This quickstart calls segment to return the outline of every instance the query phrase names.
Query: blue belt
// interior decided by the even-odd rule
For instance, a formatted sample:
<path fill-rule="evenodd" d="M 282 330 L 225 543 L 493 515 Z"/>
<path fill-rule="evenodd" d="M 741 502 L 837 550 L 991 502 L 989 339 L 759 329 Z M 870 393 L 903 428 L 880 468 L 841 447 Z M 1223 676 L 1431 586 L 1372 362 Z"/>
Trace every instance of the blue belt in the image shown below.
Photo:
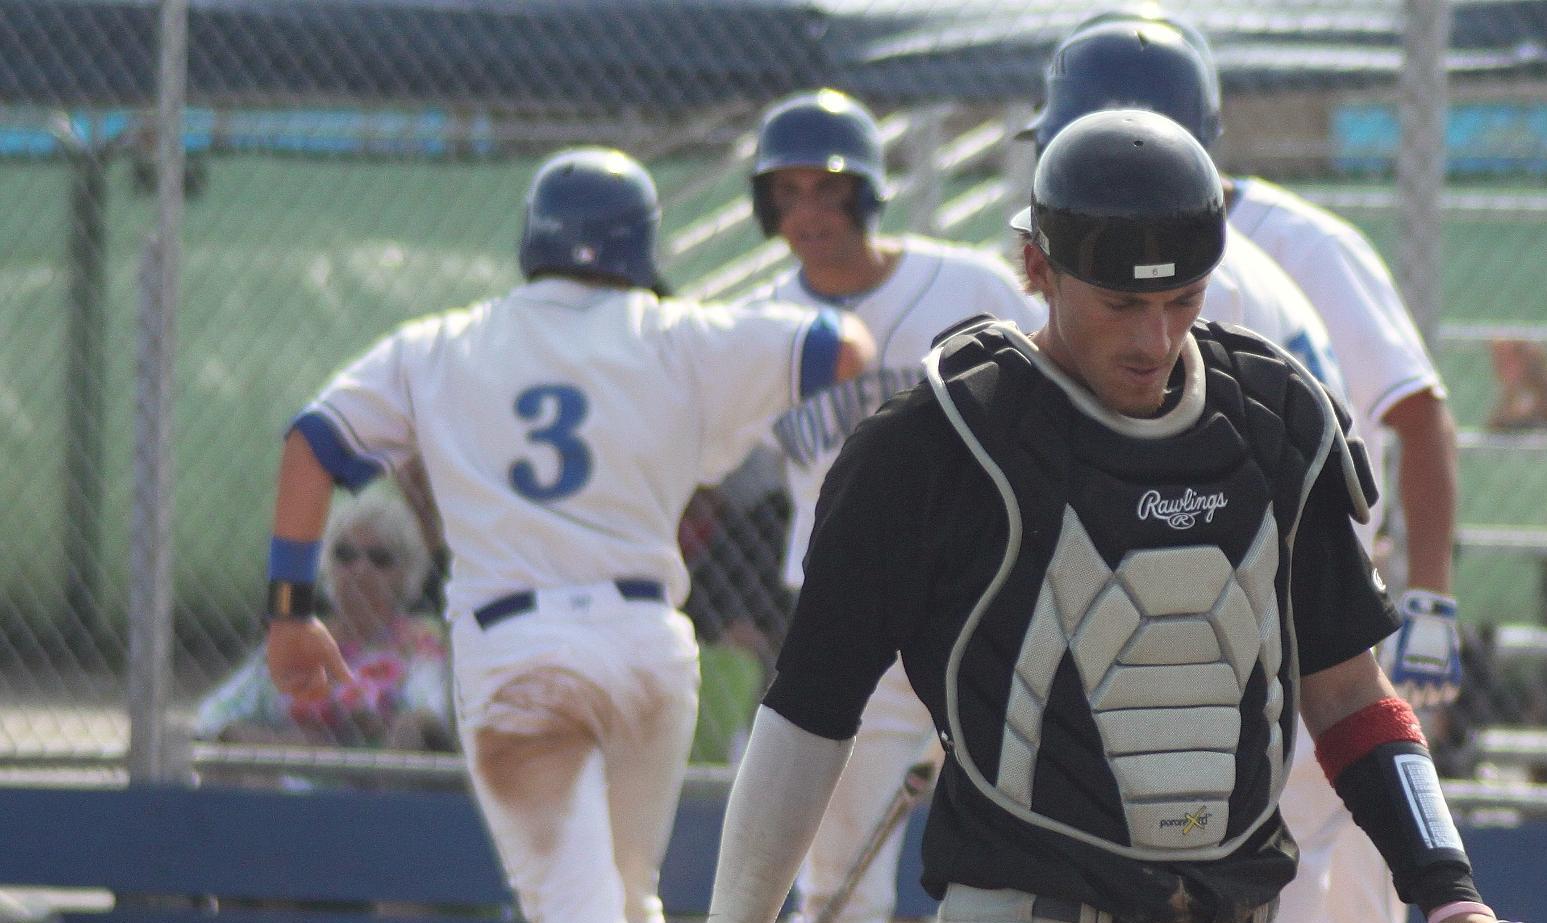
<path fill-rule="evenodd" d="M 486 629 L 506 619 L 527 613 L 536 607 L 537 591 L 528 590 L 512 593 L 494 600 L 476 609 L 473 614 L 480 626 Z M 660 582 L 646 579 L 625 578 L 612 581 L 621 597 L 627 600 L 642 600 L 665 601 L 665 589 Z"/>

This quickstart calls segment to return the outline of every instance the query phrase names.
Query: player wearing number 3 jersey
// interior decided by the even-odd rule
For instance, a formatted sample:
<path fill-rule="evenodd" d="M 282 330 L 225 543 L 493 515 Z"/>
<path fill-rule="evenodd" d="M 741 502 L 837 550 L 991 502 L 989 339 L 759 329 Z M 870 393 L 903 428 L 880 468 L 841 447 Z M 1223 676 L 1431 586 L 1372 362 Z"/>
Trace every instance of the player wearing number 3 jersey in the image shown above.
<path fill-rule="evenodd" d="M 291 694 L 315 694 L 348 672 L 307 604 L 314 547 L 334 483 L 352 489 L 418 455 L 443 518 L 452 564 L 447 593 L 461 734 L 477 798 L 526 918 L 641 923 L 663 920 L 656 884 L 693 732 L 698 686 L 696 648 L 690 623 L 677 609 L 688 593 L 688 577 L 676 543 L 676 526 L 693 489 L 733 468 L 759 438 L 756 423 L 867 365 L 874 348 L 861 324 L 834 314 L 772 303 L 753 311 L 659 299 L 653 247 L 659 218 L 655 189 L 645 169 L 621 152 L 585 148 L 557 155 L 539 170 L 530 193 L 520 263 L 530 281 L 500 299 L 410 323 L 387 337 L 336 376 L 295 421 L 282 459 L 270 577 L 270 668 L 278 686 Z"/>

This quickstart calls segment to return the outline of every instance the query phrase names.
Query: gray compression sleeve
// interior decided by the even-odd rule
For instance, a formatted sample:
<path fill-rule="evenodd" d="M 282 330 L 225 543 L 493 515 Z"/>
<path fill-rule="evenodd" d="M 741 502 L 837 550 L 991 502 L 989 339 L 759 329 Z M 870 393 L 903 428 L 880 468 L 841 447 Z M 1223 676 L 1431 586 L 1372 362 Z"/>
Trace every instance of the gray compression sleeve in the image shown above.
<path fill-rule="evenodd" d="M 711 923 L 772 923 L 778 915 L 852 748 L 852 740 L 836 741 L 807 732 L 767 707 L 758 708 L 747 748 L 731 791 L 722 837 L 709 915 Z"/>

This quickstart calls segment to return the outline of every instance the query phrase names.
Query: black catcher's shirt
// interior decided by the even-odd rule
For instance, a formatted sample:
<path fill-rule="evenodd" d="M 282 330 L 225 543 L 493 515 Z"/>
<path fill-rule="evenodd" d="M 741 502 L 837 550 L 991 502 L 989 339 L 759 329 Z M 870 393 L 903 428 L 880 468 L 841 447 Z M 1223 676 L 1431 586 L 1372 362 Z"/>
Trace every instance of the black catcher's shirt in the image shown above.
<path fill-rule="evenodd" d="M 851 435 L 823 485 L 798 606 L 764 703 L 806 731 L 832 739 L 852 738 L 878 680 L 900 652 L 910 681 L 940 730 L 947 730 L 946 663 L 969 615 L 1000 567 L 1008 532 L 1003 498 L 950 423 L 927 382 L 899 394 Z M 937 899 L 951 882 L 982 888 L 1010 888 L 1084 903 L 1114 913 L 1120 923 L 1236 919 L 1240 911 L 1269 902 L 1293 876 L 1298 851 L 1276 812 L 1227 856 L 1211 861 L 1143 861 L 1023 821 L 990 802 L 949 756 L 935 794 L 924 844 L 924 886 Z M 1299 675 L 1313 674 L 1366 651 L 1396 628 L 1396 616 L 1352 528 L 1348 487 L 1335 452 L 1320 466 L 1293 537 L 1292 574 L 1278 574 L 1289 598 Z M 1043 748 L 1089 730 L 1090 714 L 1049 706 Z M 1029 455 L 1056 453 L 1046 441 L 1064 438 L 1057 427 L 1006 425 Z M 1080 771 L 1038 780 L 1042 798 L 1085 798 Z M 1026 541 L 1060 528 L 1047 512 L 1022 504 Z M 1111 773 L 1105 765 L 1091 765 L 1089 777 Z M 1033 497 L 1037 486 L 1019 484 L 1016 492 Z"/>

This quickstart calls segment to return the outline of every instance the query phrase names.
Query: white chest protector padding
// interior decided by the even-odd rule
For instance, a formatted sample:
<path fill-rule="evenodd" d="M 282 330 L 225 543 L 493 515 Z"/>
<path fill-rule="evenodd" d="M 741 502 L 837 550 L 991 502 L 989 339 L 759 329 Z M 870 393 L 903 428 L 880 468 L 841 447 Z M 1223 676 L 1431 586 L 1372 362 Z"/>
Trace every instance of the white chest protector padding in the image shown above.
<path fill-rule="evenodd" d="M 1135 850 L 1159 850 L 1168 856 L 1221 843 L 1228 823 L 1228 799 L 1235 785 L 1235 756 L 1240 730 L 1240 704 L 1254 665 L 1260 662 L 1270 683 L 1263 713 L 1271 729 L 1268 757 L 1274 793 L 1282 787 L 1283 741 L 1278 727 L 1285 694 L 1277 678 L 1281 657 L 1278 605 L 1273 583 L 1278 564 L 1277 526 L 1270 508 L 1240 568 L 1233 569 L 1219 547 L 1203 546 L 1131 551 L 1114 572 L 1101 558 L 1073 510 L 1066 507 L 1059 540 L 1016 663 L 995 788 L 1016 807 L 1011 810 L 1033 824 L 1048 821 L 1030 809 L 1044 707 L 1064 651 L 1071 651 L 1120 792 Z M 1083 833 L 1079 838 L 1110 846 Z"/>

